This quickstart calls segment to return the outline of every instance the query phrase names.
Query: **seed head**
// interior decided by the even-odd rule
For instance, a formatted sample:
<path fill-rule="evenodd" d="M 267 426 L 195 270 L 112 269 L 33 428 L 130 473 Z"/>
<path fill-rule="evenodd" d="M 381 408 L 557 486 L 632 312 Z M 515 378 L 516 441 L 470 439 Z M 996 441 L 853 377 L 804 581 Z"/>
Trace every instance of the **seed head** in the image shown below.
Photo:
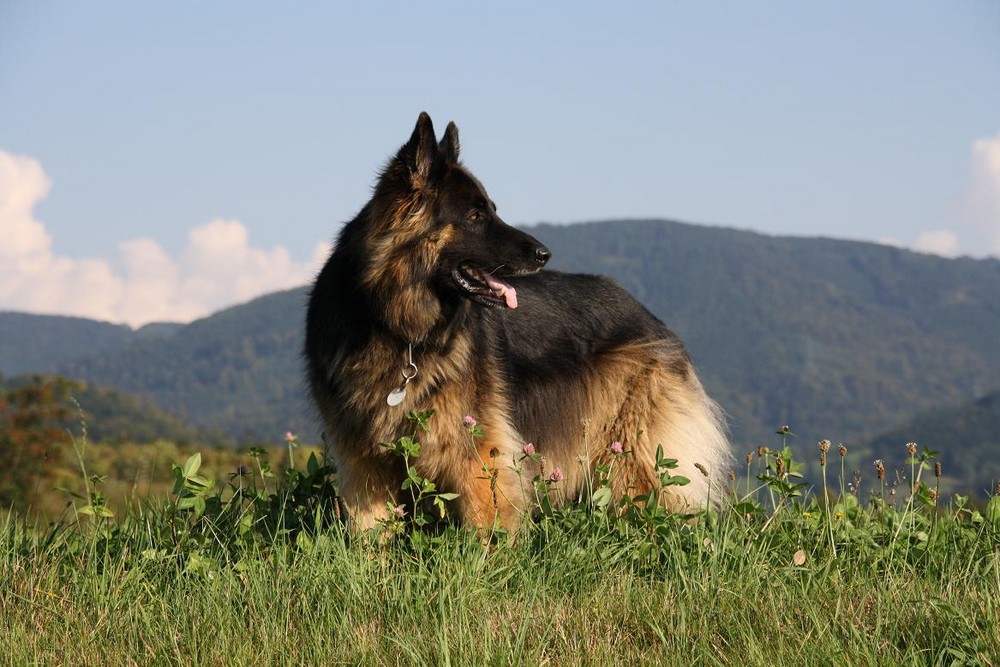
<path fill-rule="evenodd" d="M 942 464 L 940 461 L 936 461 L 934 471 L 935 469 L 935 477 L 937 478 L 941 478 L 942 474 Z"/>
<path fill-rule="evenodd" d="M 735 481 L 736 479 L 736 475 L 735 471 L 731 469 L 728 474 L 728 477 L 730 481 Z"/>
<path fill-rule="evenodd" d="M 884 481 L 885 477 L 885 468 L 883 460 L 879 459 L 874 462 L 874 466 L 877 476 L 880 481 Z"/>
<path fill-rule="evenodd" d="M 695 462 L 694 465 L 702 474 L 704 477 L 708 477 L 709 475 L 708 471 L 705 467 L 705 466 L 700 463 Z"/>
<path fill-rule="evenodd" d="M 937 489 L 930 489 L 929 492 L 929 496 L 931 500 L 931 501 L 936 502 L 936 501 L 938 497 L 938 493 Z"/>
<path fill-rule="evenodd" d="M 764 445 L 759 445 L 756 450 L 757 456 L 760 458 L 762 458 L 769 453 L 769 448 Z"/>
<path fill-rule="evenodd" d="M 776 473 L 779 478 L 784 476 L 784 461 L 780 456 L 775 459 L 775 463 Z"/>
<path fill-rule="evenodd" d="M 825 453 L 829 451 L 831 446 L 831 441 L 825 439 L 819 442 L 819 448 L 821 452 Z"/>
<path fill-rule="evenodd" d="M 746 465 L 749 466 L 752 464 L 754 453 L 755 452 L 751 451 L 746 454 Z"/>
<path fill-rule="evenodd" d="M 845 444 L 843 443 L 839 443 L 838 446 L 838 452 L 841 458 L 846 457 L 848 450 Z"/>
<path fill-rule="evenodd" d="M 821 466 L 825 466 L 826 464 L 826 452 L 822 451 L 821 451 L 819 455 L 819 462 Z"/>
<path fill-rule="evenodd" d="M 917 452 L 917 446 L 915 442 L 911 442 L 906 444 L 906 449 L 910 457 L 914 457 Z"/>

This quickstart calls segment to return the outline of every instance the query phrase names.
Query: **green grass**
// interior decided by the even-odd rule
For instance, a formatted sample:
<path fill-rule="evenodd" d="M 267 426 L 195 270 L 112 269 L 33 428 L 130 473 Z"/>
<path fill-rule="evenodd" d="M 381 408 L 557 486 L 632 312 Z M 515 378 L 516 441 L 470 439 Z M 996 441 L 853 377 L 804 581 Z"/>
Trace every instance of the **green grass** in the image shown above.
<path fill-rule="evenodd" d="M 0 627 L 4 641 L 2 664 L 144 664 L 263 665 L 308 664 L 794 665 L 999 664 L 1000 648 L 1000 500 L 976 511 L 958 497 L 946 508 L 937 508 L 924 485 L 892 502 L 877 487 L 862 503 L 851 493 L 828 503 L 795 486 L 795 461 L 787 448 L 757 460 L 758 492 L 731 500 L 723 512 L 687 517 L 669 515 L 640 498 L 547 509 L 512 542 L 500 531 L 489 541 L 448 523 L 417 527 L 415 520 L 394 521 L 386 527 L 394 536 L 350 538 L 330 516 L 330 484 L 315 460 L 279 478 L 261 461 L 252 480 L 234 476 L 223 490 L 200 476 L 196 459 L 175 467 L 175 492 L 170 503 L 139 505 L 111 519 L 95 509 L 63 523 L 41 528 L 11 515 L 0 527 Z M 914 472 L 929 463 L 913 457 Z"/>

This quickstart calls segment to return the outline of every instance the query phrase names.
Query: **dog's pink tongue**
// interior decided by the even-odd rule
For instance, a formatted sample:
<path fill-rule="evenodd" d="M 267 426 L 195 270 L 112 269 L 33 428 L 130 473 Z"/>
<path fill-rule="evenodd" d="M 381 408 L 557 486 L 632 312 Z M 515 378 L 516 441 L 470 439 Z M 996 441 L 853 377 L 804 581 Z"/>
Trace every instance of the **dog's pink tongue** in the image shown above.
<path fill-rule="evenodd" d="M 508 285 L 507 290 L 504 295 L 507 304 L 509 308 L 514 309 L 518 307 L 517 295 L 516 290 L 513 286 Z"/>
<path fill-rule="evenodd" d="M 516 289 L 512 286 L 499 280 L 488 274 L 483 274 L 488 286 L 493 290 L 495 294 L 504 298 L 508 307 L 515 310 L 518 306 Z"/>

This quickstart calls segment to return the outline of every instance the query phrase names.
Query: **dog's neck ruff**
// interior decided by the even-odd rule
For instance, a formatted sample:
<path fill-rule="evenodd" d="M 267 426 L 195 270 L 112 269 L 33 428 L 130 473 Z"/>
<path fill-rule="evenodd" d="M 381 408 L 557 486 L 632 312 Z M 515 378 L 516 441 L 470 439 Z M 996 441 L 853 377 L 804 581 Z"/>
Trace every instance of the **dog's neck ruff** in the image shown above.
<path fill-rule="evenodd" d="M 406 386 L 417 374 L 418 370 L 416 365 L 413 360 L 413 343 L 408 343 L 408 351 L 407 364 L 403 366 L 401 373 L 404 379 L 403 384 L 393 390 L 386 396 L 386 401 L 389 406 L 394 407 L 402 403 L 406 395 Z"/>

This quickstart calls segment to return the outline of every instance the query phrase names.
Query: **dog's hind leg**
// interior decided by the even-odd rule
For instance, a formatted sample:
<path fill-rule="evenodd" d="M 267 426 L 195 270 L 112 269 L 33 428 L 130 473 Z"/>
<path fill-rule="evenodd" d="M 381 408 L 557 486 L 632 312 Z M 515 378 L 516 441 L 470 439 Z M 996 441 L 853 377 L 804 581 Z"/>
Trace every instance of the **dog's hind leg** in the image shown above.
<path fill-rule="evenodd" d="M 603 367 L 603 399 L 606 405 L 616 406 L 603 420 L 603 439 L 609 442 L 620 441 L 628 455 L 614 461 L 619 471 L 612 478 L 612 487 L 616 494 L 643 495 L 654 489 L 660 490 L 660 501 L 671 510 L 681 512 L 702 510 L 708 503 L 719 504 L 724 490 L 723 471 L 728 462 L 729 450 L 720 410 L 707 396 L 689 363 L 659 351 L 655 346 L 642 345 L 623 349 L 605 359 Z M 656 454 L 660 447 L 664 458 L 677 460 L 677 468 L 668 471 L 691 480 L 685 485 L 675 485 L 660 489 L 659 473 L 656 469 Z M 603 464 L 614 459 L 605 448 L 598 457 Z M 613 397 L 622 397 L 616 405 Z"/>
<path fill-rule="evenodd" d="M 662 376 L 652 383 L 653 390 L 648 397 L 647 410 L 642 420 L 643 432 L 631 438 L 632 455 L 627 460 L 633 477 L 648 480 L 655 488 L 660 485 L 656 462 L 657 451 L 662 448 L 662 457 L 677 460 L 676 468 L 668 470 L 672 475 L 681 475 L 689 480 L 687 484 L 669 486 L 661 490 L 660 500 L 670 511 L 681 512 L 701 511 L 709 504 L 717 507 L 725 497 L 724 472 L 729 460 L 729 449 L 720 410 L 706 395 L 693 373 L 685 378 Z"/>

